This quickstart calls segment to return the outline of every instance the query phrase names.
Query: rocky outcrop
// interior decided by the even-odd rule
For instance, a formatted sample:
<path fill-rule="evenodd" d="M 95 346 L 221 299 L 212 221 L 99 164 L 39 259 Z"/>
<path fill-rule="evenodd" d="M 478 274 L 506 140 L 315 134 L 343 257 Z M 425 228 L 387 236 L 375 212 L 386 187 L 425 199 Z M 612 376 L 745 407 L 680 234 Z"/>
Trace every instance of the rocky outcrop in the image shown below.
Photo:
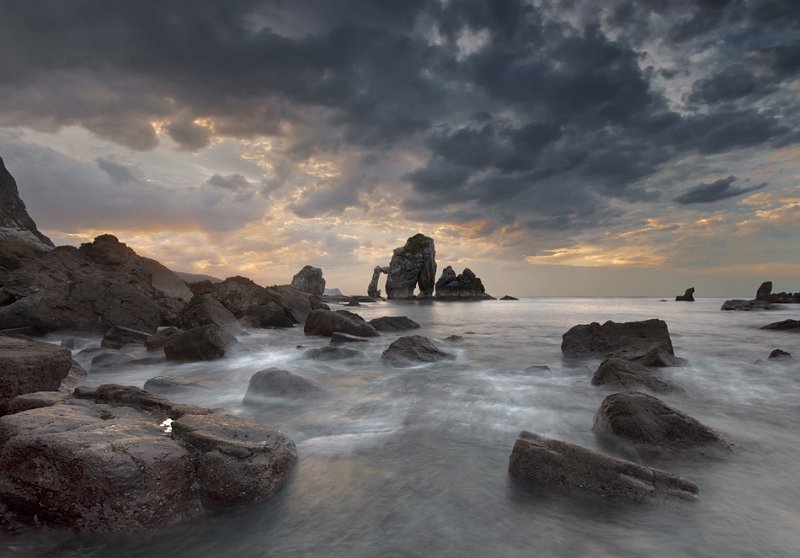
<path fill-rule="evenodd" d="M 70 349 L 57 347 L 52 344 L 0 336 L 0 415 L 4 414 L 10 401 L 20 395 L 36 392 L 57 390 L 72 368 L 73 364 Z"/>
<path fill-rule="evenodd" d="M 609 357 L 614 356 L 638 362 L 644 366 L 675 365 L 682 363 L 679 359 L 672 359 L 674 353 L 667 325 L 663 320 L 651 319 L 642 321 L 619 323 L 608 321 L 601 325 L 597 322 L 574 326 L 563 335 L 561 348 L 565 357 L 588 357 L 592 356 Z"/>
<path fill-rule="evenodd" d="M 436 300 L 480 300 L 489 299 L 493 300 L 495 298 L 486 294 L 481 279 L 477 277 L 469 268 L 465 268 L 462 274 L 457 275 L 451 266 L 447 266 L 443 271 L 441 276 L 435 286 Z"/>
<path fill-rule="evenodd" d="M 800 320 L 788 319 L 783 321 L 775 322 L 771 323 L 767 325 L 761 327 L 761 329 L 770 330 L 789 331 L 796 332 L 800 332 Z"/>
<path fill-rule="evenodd" d="M 403 316 L 385 316 L 370 320 L 369 323 L 378 331 L 389 332 L 402 331 L 420 328 L 420 325 L 407 317 Z"/>
<path fill-rule="evenodd" d="M 724 302 L 720 310 L 729 311 L 741 311 L 764 310 L 768 310 L 774 308 L 770 302 L 755 300 L 731 299 Z"/>
<path fill-rule="evenodd" d="M 800 303 L 800 292 L 794 293 L 788 292 L 772 293 L 773 285 L 771 281 L 766 281 L 761 284 L 757 290 L 755 300 L 734 299 L 725 301 L 721 309 L 724 310 L 742 310 L 747 311 L 751 310 L 774 309 L 773 304 L 790 303 Z"/>
<path fill-rule="evenodd" d="M 658 393 L 681 392 L 682 388 L 676 384 L 654 373 L 638 363 L 613 357 L 602 362 L 594 374 L 591 381 L 592 385 L 601 385 L 617 389 L 634 389 L 641 386 Z"/>
<path fill-rule="evenodd" d="M 381 292 L 378 288 L 378 284 L 380 277 L 381 273 L 389 274 L 389 267 L 376 266 L 373 271 L 373 274 L 367 290 L 368 297 L 376 299 L 381 296 Z"/>
<path fill-rule="evenodd" d="M 66 246 L 56 248 L 6 275 L 2 289 L 9 299 L 0 309 L 0 329 L 12 327 L 33 327 L 45 331 L 64 329 L 76 329 L 105 331 L 115 325 L 151 333 L 160 325 L 174 325 L 180 311 L 191 298 L 191 292 L 185 284 L 169 270 L 156 262 L 142 258 L 112 235 L 102 235 L 78 248 Z"/>
<path fill-rule="evenodd" d="M 0 228 L 29 233 L 32 238 L 28 239 L 34 244 L 40 244 L 52 248 L 53 244 L 51 240 L 39 231 L 35 223 L 28 213 L 25 205 L 19 194 L 16 181 L 6 168 L 2 158 L 0 158 Z"/>
<path fill-rule="evenodd" d="M 386 365 L 399 368 L 413 366 L 425 363 L 437 362 L 444 360 L 451 360 L 455 358 L 453 354 L 446 352 L 437 347 L 431 340 L 425 337 L 416 335 L 412 336 L 400 337 L 395 341 L 382 353 L 381 358 Z"/>
<path fill-rule="evenodd" d="M 288 475 L 297 459 L 294 443 L 276 429 L 200 408 L 173 404 L 168 399 L 136 388 L 106 385 L 93 390 L 84 388 L 63 403 L 30 410 L 0 418 L 0 499 L 10 512 L 47 526 L 99 532 L 129 532 L 169 525 L 214 510 L 267 499 Z M 173 420 L 168 428 L 164 419 Z"/>
<path fill-rule="evenodd" d="M 771 281 L 766 281 L 761 284 L 757 290 L 755 300 L 761 301 L 770 302 L 773 285 Z"/>
<path fill-rule="evenodd" d="M 667 405 L 655 397 L 640 392 L 623 392 L 610 395 L 606 397 L 595 415 L 593 431 L 603 441 L 616 445 L 622 441 L 629 443 L 639 453 L 667 456 L 679 455 L 688 452 L 706 453 L 729 449 L 730 445 L 721 435 L 689 416 Z"/>
<path fill-rule="evenodd" d="M 255 373 L 251 378 L 243 402 L 247 404 L 259 404 L 263 398 L 278 397 L 305 397 L 319 395 L 322 391 L 319 387 L 303 377 L 293 374 L 287 371 L 272 367 Z"/>
<path fill-rule="evenodd" d="M 203 290 L 201 294 L 210 294 L 244 324 L 253 327 L 289 327 L 295 323 L 302 323 L 313 309 L 326 307 L 318 296 L 305 293 L 289 285 L 265 288 L 244 277 L 236 276 L 214 284 L 209 283 L 208 288 Z M 276 306 L 282 310 L 283 317 L 276 310 Z"/>
<path fill-rule="evenodd" d="M 351 313 L 345 311 L 335 312 L 329 310 L 319 309 L 311 312 L 305 322 L 304 331 L 305 335 L 310 335 L 330 337 L 335 332 L 340 332 L 362 337 L 374 337 L 380 335 L 373 326 L 365 322 Z"/>
<path fill-rule="evenodd" d="M 695 288 L 688 288 L 683 295 L 677 295 L 675 299 L 677 301 L 688 301 L 695 302 L 694 296 Z"/>
<path fill-rule="evenodd" d="M 196 295 L 184 309 L 181 315 L 179 324 L 181 328 L 187 330 L 206 325 L 212 325 L 231 330 L 235 330 L 239 327 L 236 316 L 210 294 Z"/>
<path fill-rule="evenodd" d="M 247 315 L 242 318 L 241 322 L 245 327 L 268 328 L 289 328 L 293 327 L 294 321 L 289 317 L 284 309 L 274 302 L 268 302 L 268 303 L 250 307 L 247 311 Z"/>
<path fill-rule="evenodd" d="M 518 298 L 508 295 L 504 295 L 504 296 L 499 299 L 499 300 L 506 301 L 515 301 L 519 300 Z"/>
<path fill-rule="evenodd" d="M 303 292 L 319 296 L 324 294 L 326 282 L 321 269 L 306 264 L 292 279 L 291 286 Z"/>
<path fill-rule="evenodd" d="M 238 345 L 236 338 L 226 330 L 216 325 L 203 325 L 172 336 L 164 343 L 163 348 L 168 360 L 185 361 L 215 360 L 223 357 L 232 349 Z"/>
<path fill-rule="evenodd" d="M 593 496 L 633 503 L 643 502 L 655 498 L 662 498 L 695 501 L 699 491 L 696 485 L 676 475 L 606 455 L 569 443 L 544 437 L 527 431 L 522 431 L 514 445 L 509 461 L 509 473 L 511 477 L 537 487 L 587 494 Z"/>
<path fill-rule="evenodd" d="M 390 262 L 386 284 L 386 293 L 388 299 L 413 299 L 415 287 L 419 288 L 418 298 L 431 298 L 434 294 L 436 266 L 434 240 L 419 233 L 408 239 L 405 245 L 395 249 Z"/>

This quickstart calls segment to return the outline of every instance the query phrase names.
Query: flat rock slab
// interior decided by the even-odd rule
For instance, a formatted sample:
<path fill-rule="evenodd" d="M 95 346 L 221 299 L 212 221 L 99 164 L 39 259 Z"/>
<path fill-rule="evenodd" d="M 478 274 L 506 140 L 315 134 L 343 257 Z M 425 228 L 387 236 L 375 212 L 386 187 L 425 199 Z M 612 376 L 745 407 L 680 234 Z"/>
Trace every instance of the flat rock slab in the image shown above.
<path fill-rule="evenodd" d="M 654 373 L 638 363 L 619 358 L 613 357 L 603 361 L 594 374 L 591 381 L 592 385 L 602 385 L 617 389 L 635 388 L 641 386 L 658 393 L 683 392 L 683 388 L 672 382 Z"/>
<path fill-rule="evenodd" d="M 404 367 L 413 366 L 424 363 L 437 362 L 443 360 L 453 360 L 455 356 L 438 348 L 430 339 L 422 336 L 407 336 L 399 338 L 391 344 L 382 354 L 381 358 L 384 363 L 393 367 Z"/>
<path fill-rule="evenodd" d="M 387 332 L 403 331 L 413 329 L 417 329 L 421 327 L 418 323 L 405 316 L 385 316 L 370 320 L 369 323 L 378 331 L 389 331 Z"/>
<path fill-rule="evenodd" d="M 674 474 L 613 457 L 572 444 L 548 438 L 522 430 L 513 448 L 509 461 L 509 473 L 511 477 L 535 486 L 581 493 L 626 502 L 639 503 L 655 498 L 664 498 L 691 501 L 695 500 L 699 492 L 696 485 Z"/>
<path fill-rule="evenodd" d="M 606 397 L 595 415 L 593 430 L 601 440 L 615 444 L 622 440 L 632 445 L 637 452 L 667 457 L 692 452 L 701 453 L 717 453 L 721 450 L 730 450 L 730 444 L 723 436 L 691 417 L 667 405 L 655 397 L 640 392 L 623 392 L 610 395 Z"/>
<path fill-rule="evenodd" d="M 561 348 L 565 357 L 618 356 L 629 360 L 643 357 L 654 350 L 665 352 L 669 355 L 674 355 L 672 344 L 667 325 L 663 320 L 655 319 L 641 321 L 620 323 L 608 321 L 601 325 L 596 322 L 574 326 L 563 335 Z"/>
<path fill-rule="evenodd" d="M 73 365 L 71 351 L 51 344 L 8 337 L 0 336 L 0 414 L 4 414 L 10 401 L 19 395 L 41 391 L 56 391 L 62 382 L 68 375 Z"/>

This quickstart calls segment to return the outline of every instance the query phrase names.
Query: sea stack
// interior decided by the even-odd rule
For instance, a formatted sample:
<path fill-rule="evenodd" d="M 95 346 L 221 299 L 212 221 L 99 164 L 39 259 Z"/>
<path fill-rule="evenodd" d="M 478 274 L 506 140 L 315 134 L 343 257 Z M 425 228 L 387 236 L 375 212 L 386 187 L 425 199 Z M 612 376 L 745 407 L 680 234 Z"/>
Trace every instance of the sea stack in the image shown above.
<path fill-rule="evenodd" d="M 433 239 L 419 233 L 407 239 L 406 245 L 395 249 L 389 266 L 386 284 L 386 294 L 389 299 L 413 299 L 415 287 L 419 288 L 418 298 L 431 298 L 434 292 L 436 267 L 435 256 L 435 248 Z"/>
<path fill-rule="evenodd" d="M 486 294 L 481 279 L 476 276 L 469 268 L 465 268 L 463 272 L 457 275 L 451 266 L 447 266 L 443 271 L 441 276 L 435 286 L 437 300 L 471 300 L 494 299 L 491 296 Z"/>
<path fill-rule="evenodd" d="M 674 301 L 689 301 L 694 302 L 695 300 L 693 296 L 695 290 L 693 287 L 687 289 L 683 295 L 677 295 Z"/>
<path fill-rule="evenodd" d="M 306 265 L 292 278 L 291 286 L 302 292 L 314 295 L 321 296 L 324 294 L 326 281 L 323 277 L 323 273 L 321 269 L 310 265 Z"/>

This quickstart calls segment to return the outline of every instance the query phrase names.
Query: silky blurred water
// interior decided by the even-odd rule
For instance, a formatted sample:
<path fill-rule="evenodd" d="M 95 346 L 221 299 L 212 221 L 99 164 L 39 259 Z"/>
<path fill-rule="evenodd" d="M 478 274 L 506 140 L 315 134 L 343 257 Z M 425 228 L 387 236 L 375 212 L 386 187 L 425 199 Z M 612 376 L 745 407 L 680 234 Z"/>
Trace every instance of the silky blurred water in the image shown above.
<path fill-rule="evenodd" d="M 387 334 L 355 347 L 364 352 L 362 359 L 326 363 L 303 359 L 303 350 L 328 344 L 326 339 L 303 336 L 302 330 L 250 330 L 239 337 L 250 350 L 212 363 L 130 365 L 90 372 L 86 384 L 116 383 L 140 386 L 152 376 L 180 375 L 208 387 L 171 397 L 179 401 L 224 408 L 237 415 L 278 427 L 297 443 L 300 462 L 286 485 L 269 502 L 131 537 L 34 532 L 0 536 L 0 557 L 161 557 L 170 558 L 300 556 L 555 556 L 638 557 L 799 556 L 800 544 L 800 334 L 759 330 L 760 325 L 800 315 L 797 305 L 770 312 L 721 312 L 722 299 L 700 299 L 694 303 L 661 302 L 657 299 L 531 298 L 518 301 L 487 301 L 475 303 L 377 303 L 354 309 L 366 319 L 387 315 L 407 315 L 423 327 L 410 333 L 426 335 L 457 356 L 453 361 L 400 370 L 383 367 L 379 355 L 399 334 Z M 610 390 L 591 386 L 590 379 L 600 359 L 565 361 L 560 352 L 561 335 L 577 323 L 641 320 L 656 317 L 667 321 L 676 354 L 689 360 L 687 367 L 658 370 L 686 388 L 687 393 L 659 398 L 717 429 L 737 444 L 733 454 L 722 459 L 648 462 L 686 477 L 701 488 L 697 503 L 656 502 L 636 507 L 523 488 L 507 477 L 508 456 L 520 429 L 599 449 L 591 430 L 594 412 Z M 256 408 L 240 404 L 251 375 L 273 365 L 311 379 L 326 391 L 323 398 L 306 401 L 273 399 Z M 774 347 L 794 353 L 798 359 L 785 365 L 766 360 Z M 445 341 L 449 335 L 461 335 L 462 341 Z M 527 369 L 538 364 L 551 370 Z"/>

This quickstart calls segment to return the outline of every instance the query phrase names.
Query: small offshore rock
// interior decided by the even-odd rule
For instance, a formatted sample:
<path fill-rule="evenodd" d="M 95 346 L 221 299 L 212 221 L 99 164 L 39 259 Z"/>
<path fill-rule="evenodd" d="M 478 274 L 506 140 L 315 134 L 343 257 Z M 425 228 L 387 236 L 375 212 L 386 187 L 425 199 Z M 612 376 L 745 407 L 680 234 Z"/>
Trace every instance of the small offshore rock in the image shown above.
<path fill-rule="evenodd" d="M 771 323 L 767 325 L 761 327 L 761 329 L 770 330 L 790 331 L 795 332 L 800 332 L 800 320 L 788 319 L 783 321 L 775 322 Z"/>
<path fill-rule="evenodd" d="M 463 337 L 459 335 L 452 334 L 444 338 L 444 340 L 453 343 L 457 343 L 463 341 Z"/>
<path fill-rule="evenodd" d="M 421 327 L 418 323 L 405 316 L 385 316 L 370 320 L 369 323 L 378 331 L 390 331 L 388 332 L 403 331 L 413 329 L 417 329 Z"/>
<path fill-rule="evenodd" d="M 694 296 L 695 288 L 688 288 L 683 295 L 677 295 L 674 301 L 688 301 L 693 302 L 695 301 Z"/>
<path fill-rule="evenodd" d="M 619 323 L 608 321 L 601 325 L 596 322 L 574 326 L 563 335 L 561 347 L 565 357 L 613 356 L 617 356 L 628 359 L 641 358 L 655 349 L 662 351 L 670 355 L 674 355 L 672 344 L 667 325 L 663 320 L 657 319 Z"/>
<path fill-rule="evenodd" d="M 381 359 L 386 364 L 395 367 L 404 367 L 413 366 L 422 363 L 426 363 L 435 362 L 443 360 L 451 360 L 456 357 L 452 354 L 441 350 L 429 339 L 424 336 L 412 336 L 400 337 L 389 346 L 382 354 Z"/>
<path fill-rule="evenodd" d="M 359 357 L 363 357 L 363 353 L 360 351 L 344 347 L 332 346 L 324 346 L 326 347 L 308 349 L 308 350 L 304 352 L 304 358 L 322 361 L 327 361 L 342 360 Z"/>
<path fill-rule="evenodd" d="M 506 301 L 515 301 L 519 300 L 518 298 L 508 295 L 504 295 L 504 296 L 499 299 L 499 300 Z"/>
<path fill-rule="evenodd" d="M 527 372 L 547 371 L 551 371 L 550 367 L 546 365 L 531 365 L 524 370 Z"/>
<path fill-rule="evenodd" d="M 722 305 L 721 310 L 728 311 L 741 311 L 764 310 L 774 309 L 775 308 L 769 301 L 755 300 L 731 299 L 733 300 L 726 300 Z"/>
<path fill-rule="evenodd" d="M 263 398 L 272 397 L 297 397 L 321 394 L 322 390 L 312 382 L 302 377 L 281 369 L 273 367 L 255 373 L 251 378 L 243 402 L 247 404 L 260 404 Z"/>
<path fill-rule="evenodd" d="M 676 475 L 590 450 L 573 444 L 548 438 L 523 430 L 515 443 L 510 457 L 508 470 L 511 477 L 534 486 L 579 493 L 625 502 L 638 503 L 655 498 L 663 498 L 694 501 L 699 492 L 696 485 Z"/>
<path fill-rule="evenodd" d="M 771 359 L 792 359 L 791 353 L 784 351 L 780 349 L 774 349 L 770 354 L 768 358 Z"/>

